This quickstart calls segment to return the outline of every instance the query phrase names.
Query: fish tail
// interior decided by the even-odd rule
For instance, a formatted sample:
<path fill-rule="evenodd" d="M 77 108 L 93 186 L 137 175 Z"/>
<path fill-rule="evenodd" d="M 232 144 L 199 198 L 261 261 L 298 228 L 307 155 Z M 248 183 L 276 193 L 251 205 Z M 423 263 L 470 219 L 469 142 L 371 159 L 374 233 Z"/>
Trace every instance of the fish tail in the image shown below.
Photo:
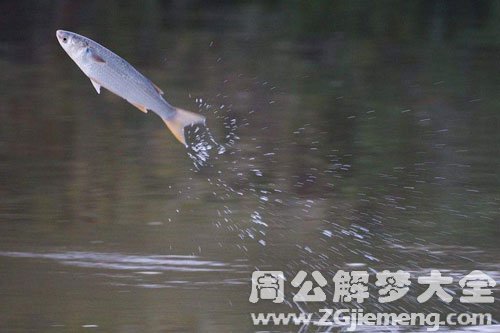
<path fill-rule="evenodd" d="M 174 108 L 174 113 L 169 115 L 168 117 L 162 118 L 165 123 L 177 140 L 178 140 L 182 143 L 187 147 L 184 131 L 185 126 L 191 126 L 195 124 L 205 124 L 205 117 L 195 113 L 178 108 Z"/>

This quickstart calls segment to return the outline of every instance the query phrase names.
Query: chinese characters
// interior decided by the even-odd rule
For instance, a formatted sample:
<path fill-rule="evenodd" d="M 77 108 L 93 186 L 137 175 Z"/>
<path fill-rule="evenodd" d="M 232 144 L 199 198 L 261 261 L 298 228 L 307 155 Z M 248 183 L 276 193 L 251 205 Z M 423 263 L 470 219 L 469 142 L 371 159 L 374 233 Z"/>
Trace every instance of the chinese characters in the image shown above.
<path fill-rule="evenodd" d="M 350 302 L 354 301 L 361 303 L 369 297 L 369 275 L 367 271 L 348 271 L 338 270 L 331 280 L 334 284 L 333 302 Z M 255 271 L 252 275 L 252 289 L 249 301 L 256 304 L 259 300 L 272 300 L 275 304 L 284 302 L 285 277 L 283 271 Z M 459 280 L 459 285 L 462 289 L 462 295 L 459 300 L 463 303 L 493 303 L 492 288 L 496 285 L 496 281 L 480 270 L 475 270 Z M 412 283 L 410 279 L 410 273 L 400 270 L 393 272 L 386 270 L 376 273 L 375 285 L 378 289 L 378 300 L 381 304 L 395 301 L 405 296 L 408 292 Z M 328 281 L 321 272 L 317 271 L 312 272 L 309 277 L 308 273 L 302 270 L 291 280 L 291 286 L 298 289 L 293 298 L 293 302 L 317 302 L 326 301 L 327 297 L 323 289 L 328 286 Z M 453 296 L 445 290 L 445 286 L 453 284 L 453 278 L 449 276 L 443 276 L 439 270 L 431 270 L 430 275 L 417 277 L 418 284 L 426 286 L 426 290 L 417 297 L 418 303 L 423 303 L 435 297 L 448 304 L 453 300 Z"/>

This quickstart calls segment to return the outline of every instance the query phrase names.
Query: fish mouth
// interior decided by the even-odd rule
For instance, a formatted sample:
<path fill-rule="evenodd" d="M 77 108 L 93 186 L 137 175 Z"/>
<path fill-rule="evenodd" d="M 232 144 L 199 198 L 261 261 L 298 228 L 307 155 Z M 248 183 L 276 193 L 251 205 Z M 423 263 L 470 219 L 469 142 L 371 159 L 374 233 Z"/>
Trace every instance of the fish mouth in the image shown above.
<path fill-rule="evenodd" d="M 56 32 L 56 36 L 59 41 L 65 43 L 69 40 L 69 35 L 66 31 L 62 30 L 57 30 Z"/>

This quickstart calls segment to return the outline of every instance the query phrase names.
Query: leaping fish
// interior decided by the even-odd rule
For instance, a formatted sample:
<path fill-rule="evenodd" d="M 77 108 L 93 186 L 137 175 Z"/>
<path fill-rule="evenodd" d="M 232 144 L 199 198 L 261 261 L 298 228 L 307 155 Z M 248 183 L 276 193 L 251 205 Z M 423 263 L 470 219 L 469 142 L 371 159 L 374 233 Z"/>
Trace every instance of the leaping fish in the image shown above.
<path fill-rule="evenodd" d="M 184 127 L 196 124 L 205 124 L 205 117 L 189 111 L 174 107 L 163 98 L 163 91 L 126 61 L 102 45 L 86 37 L 69 31 L 57 30 L 56 36 L 60 44 L 65 51 L 90 80 L 97 93 L 100 94 L 101 86 L 126 100 L 146 114 L 150 110 L 157 114 L 180 142 L 187 146 L 184 131 Z"/>

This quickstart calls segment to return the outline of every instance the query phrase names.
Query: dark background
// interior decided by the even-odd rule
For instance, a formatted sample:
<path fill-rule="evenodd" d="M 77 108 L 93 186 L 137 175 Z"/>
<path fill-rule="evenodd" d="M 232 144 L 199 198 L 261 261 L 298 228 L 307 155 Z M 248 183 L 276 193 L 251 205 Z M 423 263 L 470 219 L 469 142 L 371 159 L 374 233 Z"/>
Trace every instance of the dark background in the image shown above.
<path fill-rule="evenodd" d="M 257 269 L 282 270 L 290 281 L 299 270 L 320 270 L 327 279 L 328 303 L 301 305 L 303 309 L 332 306 L 333 276 L 337 270 L 368 270 L 373 284 L 375 271 L 404 269 L 411 272 L 413 285 L 403 300 L 382 306 L 376 302 L 376 287 L 371 285 L 369 302 L 342 305 L 376 312 L 382 310 L 438 312 L 492 312 L 498 320 L 498 305 L 460 305 L 458 280 L 476 268 L 499 280 L 499 252 L 500 82 L 500 1 L 181 1 L 0 1 L 0 308 L 0 332 L 63 332 L 67 331 L 140 332 L 242 332 L 266 329 L 252 326 L 249 313 L 255 311 L 298 311 L 297 305 L 249 304 L 251 272 Z M 60 47 L 54 35 L 57 29 L 71 30 L 98 41 L 127 60 L 164 90 L 166 99 L 174 105 L 204 114 L 216 141 L 227 148 L 223 155 L 211 148 L 209 165 L 199 171 L 157 116 L 143 114 L 106 90 L 97 96 L 90 83 Z M 420 292 L 416 279 L 434 268 L 453 278 L 454 301 L 447 305 L 435 297 L 424 305 L 415 301 Z M 296 290 L 287 283 L 286 298 L 289 302 Z"/>

